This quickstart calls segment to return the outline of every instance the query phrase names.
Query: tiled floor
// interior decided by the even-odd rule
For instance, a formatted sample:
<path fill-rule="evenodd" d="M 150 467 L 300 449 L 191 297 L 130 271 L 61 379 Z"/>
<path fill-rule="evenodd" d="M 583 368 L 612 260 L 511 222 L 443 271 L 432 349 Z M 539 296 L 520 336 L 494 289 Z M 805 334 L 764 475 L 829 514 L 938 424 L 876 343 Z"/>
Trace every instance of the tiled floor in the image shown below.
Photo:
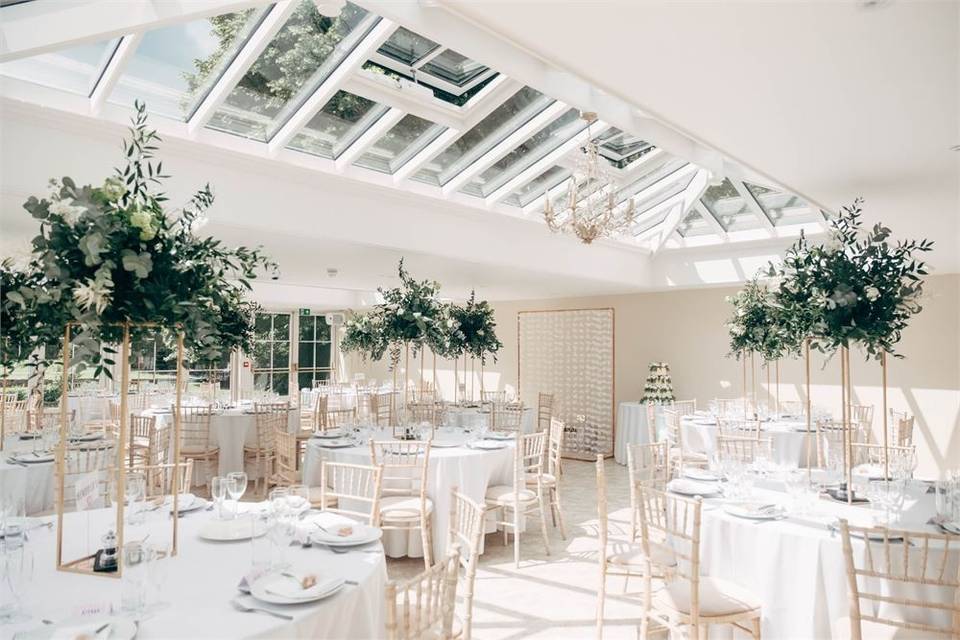
<path fill-rule="evenodd" d="M 597 514 L 595 465 L 588 462 L 566 461 L 561 489 L 568 540 L 561 540 L 558 530 L 550 527 L 551 555 L 546 557 L 539 532 L 521 536 L 521 564 L 519 569 L 514 568 L 512 546 L 503 546 L 502 535 L 492 534 L 487 536 L 477 575 L 474 605 L 474 637 L 480 640 L 498 640 L 528 638 L 559 639 L 594 638 L 599 571 L 597 556 Z M 605 615 L 604 638 L 636 638 L 638 609 L 637 599 L 623 595 L 623 578 L 610 578 Z M 610 459 L 606 462 L 609 507 L 611 514 L 611 539 L 629 534 L 629 498 L 626 469 Z M 389 560 L 388 570 L 392 580 L 405 578 L 423 570 L 422 559 Z M 640 581 L 631 582 L 629 590 L 635 592 L 640 588 Z"/>

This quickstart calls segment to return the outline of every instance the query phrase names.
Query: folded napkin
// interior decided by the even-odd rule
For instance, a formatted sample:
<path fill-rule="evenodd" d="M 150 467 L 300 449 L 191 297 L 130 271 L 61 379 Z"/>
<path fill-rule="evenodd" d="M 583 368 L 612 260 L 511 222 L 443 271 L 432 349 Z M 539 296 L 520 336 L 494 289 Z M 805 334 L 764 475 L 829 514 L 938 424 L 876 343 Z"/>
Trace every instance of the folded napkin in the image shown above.
<path fill-rule="evenodd" d="M 103 640 L 110 637 L 111 631 L 110 625 L 104 619 L 100 619 L 87 622 L 80 622 L 57 627 L 50 636 L 50 640 L 88 640 L 92 639 Z M 96 630 L 101 629 L 99 633 Z"/>
<path fill-rule="evenodd" d="M 329 576 L 321 576 L 316 574 L 292 572 L 285 572 L 280 574 L 276 574 L 263 578 L 266 591 L 272 594 L 291 599 L 311 599 L 323 595 L 338 585 L 343 579 Z"/>

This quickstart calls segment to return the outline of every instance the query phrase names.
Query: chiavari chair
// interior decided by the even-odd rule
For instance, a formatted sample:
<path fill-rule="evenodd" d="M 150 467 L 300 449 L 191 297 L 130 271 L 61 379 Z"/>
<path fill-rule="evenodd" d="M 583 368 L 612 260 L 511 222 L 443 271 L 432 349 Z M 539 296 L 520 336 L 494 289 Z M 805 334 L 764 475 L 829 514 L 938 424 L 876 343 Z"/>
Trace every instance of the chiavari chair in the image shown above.
<path fill-rule="evenodd" d="M 677 412 L 681 417 L 694 414 L 697 406 L 696 399 L 691 400 L 677 401 L 673 402 L 673 410 Z"/>
<path fill-rule="evenodd" d="M 651 543 L 648 547 L 654 558 L 653 564 L 648 562 L 642 544 L 634 542 L 636 535 L 631 533 L 631 542 L 609 542 L 609 532 L 607 486 L 603 455 L 598 453 L 595 464 L 598 513 L 598 554 L 600 574 L 596 618 L 596 633 L 598 640 L 602 640 L 607 576 L 621 576 L 627 581 L 632 577 L 643 577 L 648 570 L 653 571 L 656 577 L 662 576 L 665 571 L 671 569 L 675 564 L 672 550 L 664 544 Z M 666 443 L 656 443 L 652 445 L 640 445 L 659 447 L 666 451 Z"/>
<path fill-rule="evenodd" d="M 60 483 L 55 481 L 55 488 L 58 502 L 62 502 L 65 509 L 76 507 L 76 484 L 78 480 L 91 474 L 97 474 L 97 500 L 94 507 L 105 507 L 110 505 L 110 486 L 116 467 L 115 452 L 112 443 L 104 446 L 67 446 L 64 457 L 63 491 L 60 495 Z"/>
<path fill-rule="evenodd" d="M 660 489 L 664 489 L 669 481 L 671 472 L 669 444 L 665 441 L 647 444 L 631 443 L 627 444 L 627 457 L 628 477 L 630 488 L 631 520 L 631 540 L 636 540 L 639 530 L 638 522 L 639 516 L 639 487 L 645 485 Z"/>
<path fill-rule="evenodd" d="M 39 432 L 48 429 L 59 429 L 61 422 L 61 412 L 59 407 L 37 407 L 27 410 L 26 417 L 27 431 L 32 432 Z M 76 416 L 76 410 L 72 409 L 67 411 L 67 422 L 68 428 L 74 424 Z"/>
<path fill-rule="evenodd" d="M 454 628 L 457 582 L 460 566 L 460 549 L 454 546 L 444 559 L 422 573 L 408 580 L 388 582 L 385 589 L 386 609 L 386 631 L 388 640 L 451 640 L 454 636 Z"/>
<path fill-rule="evenodd" d="M 219 461 L 219 446 L 213 443 L 211 429 L 212 409 L 208 406 L 190 406 L 180 408 L 181 439 L 180 450 L 181 461 L 192 460 L 195 469 L 200 465 L 207 465 L 206 473 L 203 477 L 204 484 L 199 486 L 205 486 L 210 476 L 216 475 L 214 463 Z"/>
<path fill-rule="evenodd" d="M 554 394 L 540 392 L 538 395 L 538 403 L 537 420 L 538 430 L 542 431 L 546 431 L 550 428 L 553 415 L 554 398 Z"/>
<path fill-rule="evenodd" d="M 16 434 L 21 433 L 27 430 L 28 418 L 27 399 L 16 399 L 15 393 L 12 399 L 5 399 L 2 410 L 3 411 L 4 429 L 5 434 Z"/>
<path fill-rule="evenodd" d="M 639 491 L 641 538 L 644 561 L 648 566 L 643 576 L 644 587 L 642 599 L 643 615 L 641 622 L 640 637 L 646 638 L 652 622 L 678 634 L 684 626 L 688 628 L 687 637 L 695 639 L 708 632 L 708 626 L 716 624 L 730 624 L 750 634 L 756 640 L 760 639 L 761 606 L 759 600 L 747 590 L 732 582 L 717 578 L 700 576 L 701 498 L 691 499 L 676 496 L 648 486 L 640 486 Z M 656 546 L 660 540 L 670 540 L 673 564 L 661 568 L 666 579 L 662 589 L 652 590 L 657 554 Z"/>
<path fill-rule="evenodd" d="M 524 408 L 522 402 L 510 403 L 493 403 L 491 413 L 491 430 L 521 434 Z"/>
<path fill-rule="evenodd" d="M 321 461 L 321 487 L 320 509 L 347 517 L 372 526 L 379 526 L 379 506 L 383 469 L 379 466 Z"/>
<path fill-rule="evenodd" d="M 839 522 L 847 574 L 849 601 L 849 637 L 853 640 L 880 638 L 941 638 L 955 640 L 960 637 L 960 564 L 956 560 L 957 537 L 943 534 L 895 530 L 882 527 L 868 528 L 850 525 L 844 518 Z M 855 554 L 853 537 L 857 538 L 857 550 Z"/>
<path fill-rule="evenodd" d="M 563 422 L 555 419 L 551 419 L 546 446 L 546 470 L 538 477 L 542 486 L 547 492 L 547 500 L 550 506 L 552 525 L 558 527 L 562 539 L 566 540 L 559 493 L 559 473 L 563 444 L 563 439 L 565 426 Z M 536 486 L 538 478 L 528 474 L 527 479 L 528 486 Z"/>
<path fill-rule="evenodd" d="M 464 604 L 462 619 L 462 640 L 470 640 L 472 633 L 472 614 L 475 580 L 481 545 L 483 540 L 485 507 L 459 492 L 456 486 L 451 492 L 452 496 L 449 526 L 448 547 L 452 549 L 457 544 L 461 550 L 461 560 L 465 565 L 463 598 Z"/>
<path fill-rule="evenodd" d="M 912 445 L 907 446 L 889 445 L 885 448 L 883 444 L 869 443 L 855 443 L 850 443 L 851 463 L 854 468 L 854 474 L 858 471 L 857 466 L 872 476 L 884 468 L 886 463 L 889 462 L 889 471 L 891 475 L 899 468 L 912 470 L 913 464 L 916 460 L 916 448 Z"/>
<path fill-rule="evenodd" d="M 272 475 L 272 469 L 274 458 L 275 430 L 288 430 L 288 421 L 289 405 L 284 402 L 278 403 L 254 403 L 254 413 L 256 428 L 256 444 L 252 446 L 245 444 L 243 450 L 245 463 L 252 461 L 257 473 L 255 483 L 259 490 L 261 496 L 265 495 Z"/>
<path fill-rule="evenodd" d="M 514 476 L 512 485 L 495 485 L 488 487 L 485 496 L 485 503 L 488 510 L 497 510 L 500 515 L 497 525 L 503 529 L 504 543 L 507 544 L 509 531 L 513 532 L 515 567 L 519 568 L 520 554 L 520 517 L 539 514 L 541 525 L 541 531 L 546 554 L 550 556 L 550 550 L 545 517 L 546 511 L 542 473 L 546 435 L 544 431 L 531 434 L 518 435 L 515 447 Z M 527 479 L 532 477 L 537 479 L 535 484 L 528 484 Z"/>
<path fill-rule="evenodd" d="M 717 444 L 720 455 L 728 459 L 736 460 L 743 464 L 752 464 L 758 459 L 772 460 L 772 438 L 757 438 L 750 435 L 743 436 L 731 435 L 719 435 Z"/>
<path fill-rule="evenodd" d="M 717 408 L 717 412 L 719 416 L 730 416 L 739 414 L 743 414 L 744 404 L 744 400 L 741 398 L 716 398 L 714 402 Z"/>
<path fill-rule="evenodd" d="M 701 467 L 706 467 L 709 461 L 706 453 L 688 451 L 685 445 L 680 415 L 676 411 L 669 409 L 664 409 L 663 414 L 667 427 L 667 433 L 671 446 L 669 456 L 676 468 L 676 475 L 682 475 L 684 466 Z"/>
<path fill-rule="evenodd" d="M 872 442 L 872 429 L 874 413 L 874 405 L 855 405 L 850 405 L 850 422 L 858 428 L 858 432 L 861 436 L 860 442 Z"/>
<path fill-rule="evenodd" d="M 888 443 L 899 446 L 909 446 L 913 444 L 913 434 L 915 422 L 915 416 L 900 411 L 890 410 L 889 414 L 888 431 L 889 429 Z"/>
<path fill-rule="evenodd" d="M 128 430 L 128 466 L 156 465 L 166 461 L 160 457 L 165 455 L 169 445 L 171 429 L 157 429 L 156 416 L 144 416 L 133 413 L 129 415 Z M 160 451 L 164 444 L 168 446 Z M 162 440 L 165 435 L 167 440 Z"/>
<path fill-rule="evenodd" d="M 779 407 L 779 412 L 780 416 L 789 416 L 799 418 L 805 416 L 806 412 L 806 404 L 801 401 L 781 401 Z"/>
<path fill-rule="evenodd" d="M 395 424 L 397 422 L 395 418 L 395 401 L 396 393 L 392 392 L 386 392 L 371 394 L 371 414 L 373 422 L 378 426 Z"/>
<path fill-rule="evenodd" d="M 174 474 L 179 474 L 177 481 L 178 494 L 188 493 L 192 482 L 193 460 L 189 460 L 179 464 L 170 463 L 139 465 L 131 466 L 128 471 L 134 473 L 142 473 L 147 480 L 146 487 L 146 497 L 152 497 L 172 495 Z"/>
<path fill-rule="evenodd" d="M 433 502 L 426 494 L 431 441 L 376 441 L 370 440 L 371 462 L 382 469 L 381 494 L 379 505 L 379 526 L 384 530 L 393 530 L 409 532 L 420 530 L 426 569 L 432 565 L 432 542 Z"/>
<path fill-rule="evenodd" d="M 407 405 L 407 410 L 409 422 L 416 425 L 427 423 L 434 429 L 442 424 L 443 414 L 443 405 L 433 400 L 428 400 L 424 401 L 412 402 Z"/>
<path fill-rule="evenodd" d="M 816 442 L 818 467 L 827 467 L 832 452 L 837 452 L 840 457 L 845 447 L 845 431 L 840 421 L 826 420 L 819 423 L 820 439 Z M 872 442 L 869 432 L 864 429 L 863 423 L 851 422 L 849 430 L 849 437 L 852 444 L 860 443 L 865 444 Z"/>
<path fill-rule="evenodd" d="M 481 392 L 481 401 L 485 403 L 496 403 L 494 402 L 504 403 L 507 401 L 506 390 L 495 390 L 489 391 L 485 390 Z"/>

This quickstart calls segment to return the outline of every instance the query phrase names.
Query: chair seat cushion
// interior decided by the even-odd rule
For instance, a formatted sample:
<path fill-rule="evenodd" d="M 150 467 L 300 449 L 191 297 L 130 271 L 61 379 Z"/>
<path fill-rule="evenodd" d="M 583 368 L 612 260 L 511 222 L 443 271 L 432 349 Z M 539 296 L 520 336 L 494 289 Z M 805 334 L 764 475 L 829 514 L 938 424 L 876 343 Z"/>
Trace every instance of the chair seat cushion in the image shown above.
<path fill-rule="evenodd" d="M 420 501 L 419 496 L 388 496 L 380 499 L 380 511 L 384 520 L 411 520 L 420 518 Z M 426 512 L 431 513 L 433 509 L 433 503 L 428 497 L 425 501 Z"/>
<path fill-rule="evenodd" d="M 734 583 L 717 578 L 702 577 L 699 585 L 700 615 L 707 617 L 729 616 L 760 609 L 761 603 L 750 591 Z M 685 580 L 677 580 L 668 584 L 654 596 L 659 605 L 684 614 L 690 614 L 690 583 Z"/>
<path fill-rule="evenodd" d="M 869 621 L 861 620 L 861 637 L 865 640 L 932 640 L 936 639 L 943 640 L 947 637 L 946 634 L 940 634 L 924 631 L 891 626 Z M 834 638 L 841 639 L 847 639 L 851 637 L 851 622 L 849 617 L 843 617 L 834 622 L 832 628 Z"/>
<path fill-rule="evenodd" d="M 641 543 L 630 543 L 626 544 L 617 542 L 611 549 L 612 553 L 608 553 L 607 560 L 608 564 L 615 565 L 637 571 L 644 571 L 647 562 Z M 668 567 L 677 566 L 676 557 L 672 549 L 663 545 L 651 544 L 650 549 L 652 563 L 659 567 Z"/>
<path fill-rule="evenodd" d="M 516 497 L 513 485 L 495 485 L 488 487 L 484 498 L 488 502 L 499 504 L 506 504 L 513 503 Z M 519 498 L 521 502 L 529 502 L 537 499 L 537 493 L 523 488 L 519 493 Z"/>
<path fill-rule="evenodd" d="M 548 473 L 542 473 L 540 476 L 542 486 L 549 487 L 555 486 L 558 483 L 555 475 Z M 537 484 L 537 474 L 533 473 L 526 473 L 526 482 L 528 486 Z"/>

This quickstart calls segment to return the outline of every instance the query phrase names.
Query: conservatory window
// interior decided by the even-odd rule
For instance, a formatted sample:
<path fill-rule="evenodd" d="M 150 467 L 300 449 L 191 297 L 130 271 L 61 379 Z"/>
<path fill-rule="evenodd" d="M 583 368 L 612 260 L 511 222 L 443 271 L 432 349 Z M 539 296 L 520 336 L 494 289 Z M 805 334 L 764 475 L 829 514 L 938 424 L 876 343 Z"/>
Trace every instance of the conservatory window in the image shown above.
<path fill-rule="evenodd" d="M 89 97 L 93 92 L 105 69 L 115 52 L 120 42 L 120 38 L 113 39 L 70 47 L 66 49 L 15 60 L 0 64 L 0 74 L 11 77 Z"/>

